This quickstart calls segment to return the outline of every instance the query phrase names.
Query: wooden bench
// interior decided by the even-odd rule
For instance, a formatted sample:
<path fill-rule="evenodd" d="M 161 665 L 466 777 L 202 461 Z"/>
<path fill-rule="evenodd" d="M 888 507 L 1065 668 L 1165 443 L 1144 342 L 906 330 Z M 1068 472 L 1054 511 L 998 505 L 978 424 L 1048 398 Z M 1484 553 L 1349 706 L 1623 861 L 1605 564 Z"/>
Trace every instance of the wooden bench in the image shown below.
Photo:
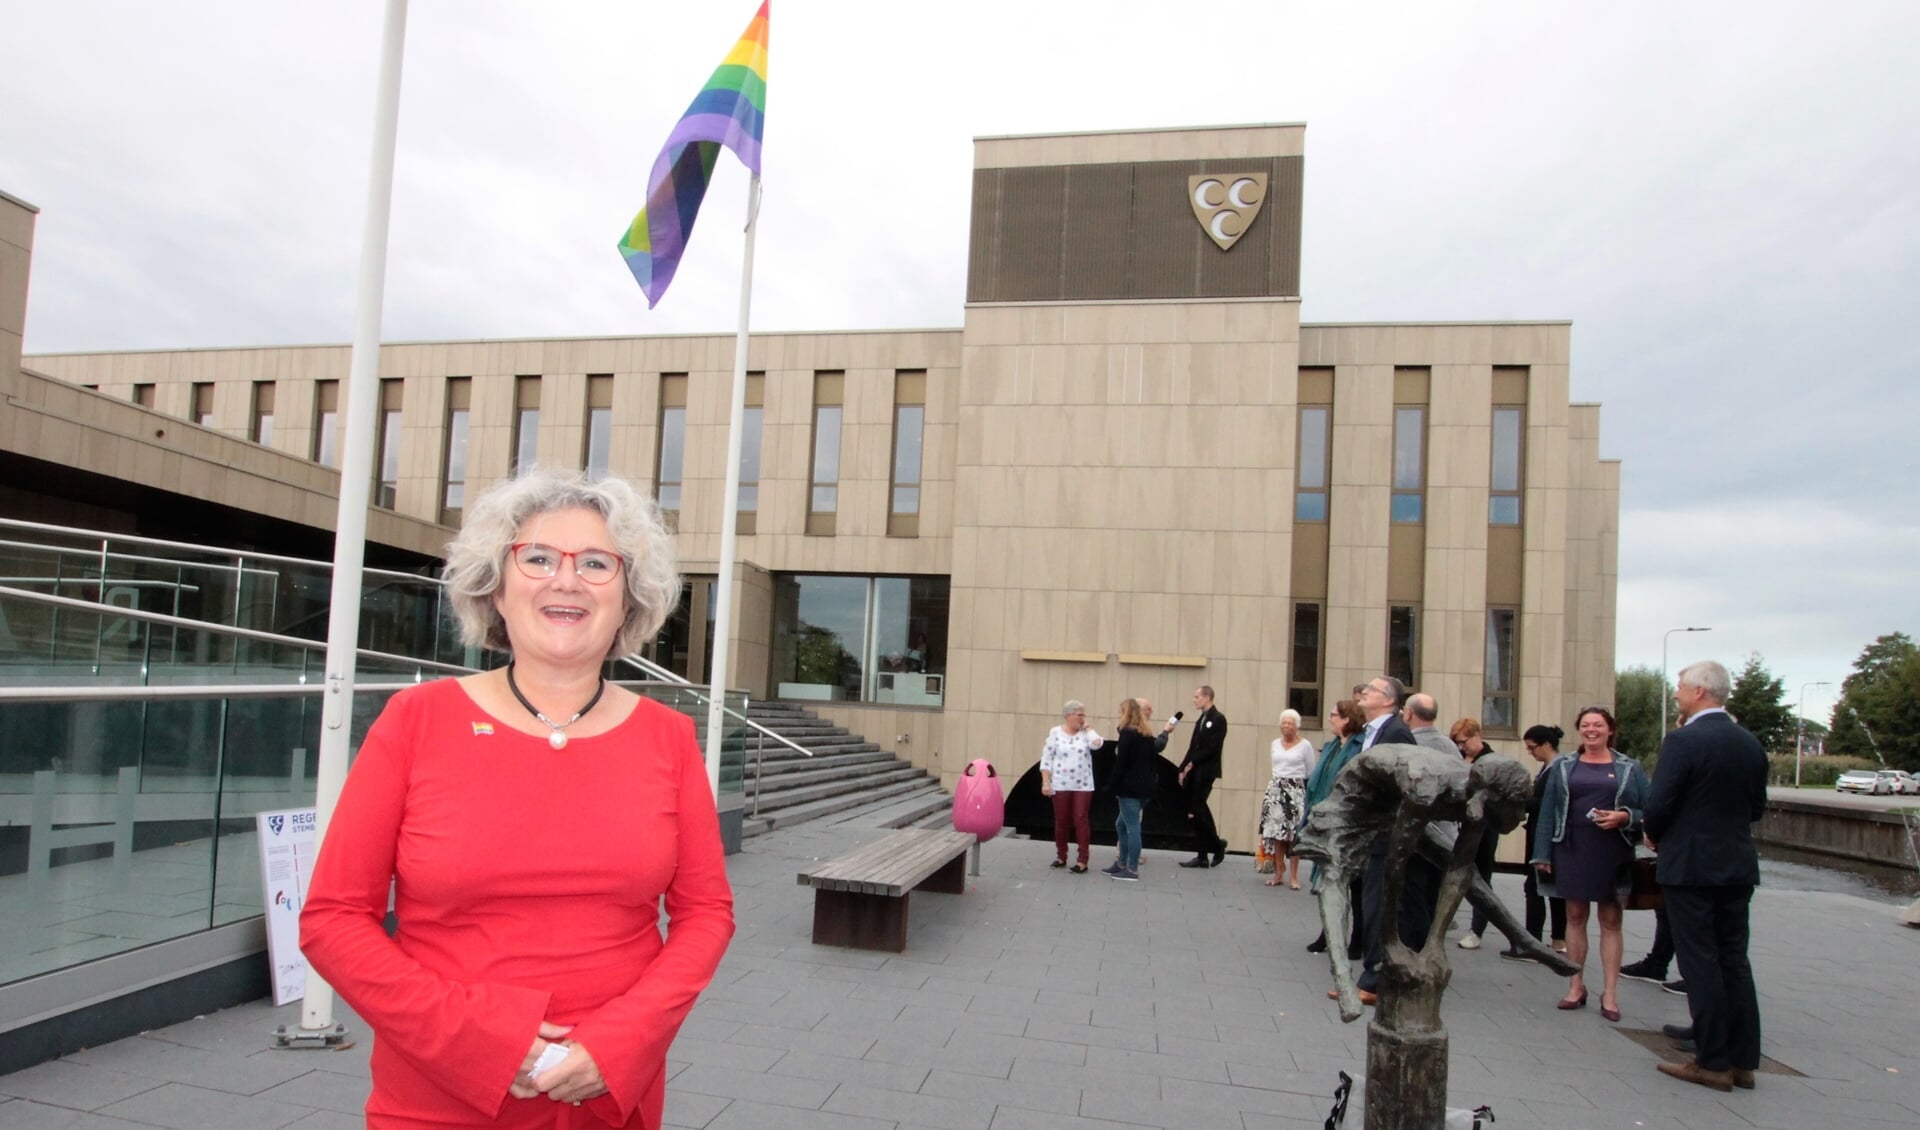
<path fill-rule="evenodd" d="M 813 943 L 900 953 L 906 948 L 909 894 L 913 889 L 955 894 L 964 892 L 967 853 L 976 844 L 976 835 L 949 830 L 902 829 L 798 875 L 798 884 L 815 887 Z"/>

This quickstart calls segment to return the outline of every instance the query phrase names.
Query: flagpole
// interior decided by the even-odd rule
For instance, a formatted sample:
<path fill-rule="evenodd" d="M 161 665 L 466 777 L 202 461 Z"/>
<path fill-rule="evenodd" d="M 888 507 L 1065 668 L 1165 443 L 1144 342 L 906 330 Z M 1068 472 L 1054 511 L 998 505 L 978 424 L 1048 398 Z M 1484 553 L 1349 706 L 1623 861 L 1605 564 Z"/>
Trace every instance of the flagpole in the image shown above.
<path fill-rule="evenodd" d="M 720 759 L 731 634 L 741 453 L 749 337 L 749 316 L 758 207 L 760 198 L 760 177 L 756 172 L 749 180 L 742 276 L 730 407 L 720 551 L 716 589 L 715 637 L 706 740 L 706 763 L 710 787 L 718 797 Z"/>
<path fill-rule="evenodd" d="M 348 385 L 328 625 L 325 685 L 316 785 L 316 847 L 323 842 L 347 773 L 352 726 L 364 554 L 374 444 L 381 326 L 400 89 L 408 0 L 388 0 L 382 43 Z M 327 1047 L 344 1042 L 345 1028 L 333 1021 L 333 991 L 317 974 L 308 973 L 299 1030 L 279 1029 L 276 1042 L 285 1047 Z"/>

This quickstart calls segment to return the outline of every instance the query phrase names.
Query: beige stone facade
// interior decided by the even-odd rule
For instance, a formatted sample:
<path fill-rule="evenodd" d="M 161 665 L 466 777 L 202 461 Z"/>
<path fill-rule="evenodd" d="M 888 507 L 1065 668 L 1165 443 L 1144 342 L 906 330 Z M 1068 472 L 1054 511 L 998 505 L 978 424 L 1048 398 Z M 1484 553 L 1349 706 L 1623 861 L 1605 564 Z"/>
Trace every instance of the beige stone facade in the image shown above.
<path fill-rule="evenodd" d="M 1493 705 L 1488 633 L 1511 616 L 1509 723 L 1490 729 L 1492 745 L 1518 754 L 1517 730 L 1612 698 L 1618 465 L 1599 458 L 1599 407 L 1569 404 L 1570 326 L 1564 323 L 1314 325 L 1300 321 L 1298 199 L 1278 191 L 1228 252 L 1206 239 L 1187 194 L 1194 179 L 1258 167 L 1276 186 L 1297 185 L 1304 127 L 1257 127 L 983 139 L 976 144 L 976 195 L 987 176 L 1010 210 L 1027 201 L 1066 200 L 1059 210 L 975 218 L 969 294 L 1046 294 L 1047 298 L 969 302 L 958 330 L 754 334 L 747 359 L 761 416 L 756 512 L 741 539 L 731 682 L 763 697 L 781 689 L 774 667 L 783 582 L 794 575 L 939 578 L 948 586 L 937 707 L 867 700 L 809 703 L 951 782 L 971 758 L 991 758 L 1009 784 L 1032 765 L 1064 699 L 1081 698 L 1105 731 L 1122 696 L 1150 696 L 1163 719 L 1206 682 L 1232 723 L 1215 811 L 1234 846 L 1249 848 L 1279 713 L 1294 692 L 1320 701 L 1306 732 L 1318 742 L 1326 706 L 1389 664 L 1389 635 L 1404 624 L 1413 681 L 1439 699 L 1445 723 Z M 677 537 L 688 574 L 711 573 L 719 550 L 732 336 L 389 344 L 379 363 L 402 420 L 390 519 L 437 530 L 448 502 L 450 400 L 466 398 L 466 494 L 508 474 L 525 443 L 515 429 L 529 403 L 540 413 L 532 449 L 541 463 L 583 467 L 602 408 L 606 469 L 661 489 L 665 412 L 685 410 Z M 33 356 L 26 365 L 128 410 L 143 395 L 174 432 L 211 384 L 213 420 L 205 438 L 252 452 L 253 473 L 297 491 L 325 491 L 330 471 L 312 464 L 322 383 L 346 377 L 349 350 L 339 346 Z M 899 514 L 900 406 L 919 407 L 922 433 L 912 515 Z M 838 409 L 838 473 L 823 525 L 815 453 L 823 404 Z M 1309 409 L 1326 423 L 1321 501 L 1305 504 L 1301 431 Z M 267 451 L 250 442 L 266 382 L 274 417 Z M 20 334 L 0 303 L 0 351 Z M 1309 612 L 1319 644 L 1296 638 Z M 1502 457 L 1519 481 L 1495 484 Z M 118 467 L 119 447 L 91 455 Z"/>

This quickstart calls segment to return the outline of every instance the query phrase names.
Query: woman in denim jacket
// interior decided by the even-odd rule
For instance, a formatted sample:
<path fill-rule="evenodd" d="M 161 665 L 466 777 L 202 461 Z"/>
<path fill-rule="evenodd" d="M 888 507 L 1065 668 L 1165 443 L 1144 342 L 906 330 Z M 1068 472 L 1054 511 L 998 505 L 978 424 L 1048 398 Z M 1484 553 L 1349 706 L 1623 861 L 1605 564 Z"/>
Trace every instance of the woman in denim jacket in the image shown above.
<path fill-rule="evenodd" d="M 1605 1020 L 1619 1021 L 1617 985 L 1623 955 L 1622 902 L 1630 882 L 1630 866 L 1650 785 L 1638 763 L 1610 748 L 1618 727 L 1609 711 L 1592 706 L 1580 713 L 1576 725 L 1581 745 L 1575 753 L 1558 756 L 1548 768 L 1541 817 L 1532 833 L 1530 860 L 1553 889 L 1543 892 L 1567 900 L 1567 957 L 1583 968 L 1571 976 L 1565 997 L 1557 1005 L 1562 1010 L 1582 1009 L 1588 1000 L 1583 971 L 1588 948 L 1587 922 L 1591 907 L 1597 904 L 1604 985 L 1600 1009 Z"/>

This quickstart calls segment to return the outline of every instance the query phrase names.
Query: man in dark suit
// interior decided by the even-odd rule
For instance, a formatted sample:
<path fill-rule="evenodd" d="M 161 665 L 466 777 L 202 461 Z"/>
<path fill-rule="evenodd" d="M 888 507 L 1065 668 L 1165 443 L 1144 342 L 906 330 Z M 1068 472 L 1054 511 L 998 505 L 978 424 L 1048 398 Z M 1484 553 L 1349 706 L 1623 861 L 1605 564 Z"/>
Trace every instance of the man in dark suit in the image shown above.
<path fill-rule="evenodd" d="M 1390 834 L 1382 832 L 1369 846 L 1361 906 L 1365 947 L 1363 972 L 1356 982 L 1363 1003 L 1374 1003 L 1380 982 L 1379 969 L 1384 961 L 1382 915 Z M 1363 733 L 1362 750 L 1389 744 L 1419 745 L 1419 741 L 1401 712 L 1408 699 L 1406 688 L 1396 679 L 1382 674 L 1370 680 L 1360 689 L 1356 701 L 1367 720 Z M 1441 877 L 1438 869 L 1418 856 L 1410 859 L 1403 877 L 1397 913 L 1401 943 L 1417 949 L 1422 946 L 1429 929 Z"/>
<path fill-rule="evenodd" d="M 1768 762 L 1760 743 L 1733 720 L 1722 707 L 1731 689 L 1727 670 L 1716 662 L 1702 662 L 1680 671 L 1674 695 L 1682 725 L 1663 740 L 1644 818 L 1645 835 L 1658 851 L 1657 877 L 1665 893 L 1666 908 L 1679 963 L 1684 972 L 1697 1056 L 1692 1063 L 1656 1065 L 1664 1074 L 1721 1091 L 1752 1087 L 1760 1058 L 1761 1029 L 1755 984 L 1748 956 L 1750 903 L 1760 872 L 1750 826 L 1765 814 Z"/>
<path fill-rule="evenodd" d="M 1179 768 L 1179 782 L 1184 790 L 1188 815 L 1192 823 L 1197 853 L 1194 858 L 1180 863 L 1180 867 L 1201 868 L 1220 865 L 1224 861 L 1226 844 L 1219 836 L 1208 802 L 1213 785 L 1222 776 L 1221 761 L 1228 720 L 1214 705 L 1214 689 L 1204 684 L 1193 691 L 1194 727 L 1187 754 Z"/>

